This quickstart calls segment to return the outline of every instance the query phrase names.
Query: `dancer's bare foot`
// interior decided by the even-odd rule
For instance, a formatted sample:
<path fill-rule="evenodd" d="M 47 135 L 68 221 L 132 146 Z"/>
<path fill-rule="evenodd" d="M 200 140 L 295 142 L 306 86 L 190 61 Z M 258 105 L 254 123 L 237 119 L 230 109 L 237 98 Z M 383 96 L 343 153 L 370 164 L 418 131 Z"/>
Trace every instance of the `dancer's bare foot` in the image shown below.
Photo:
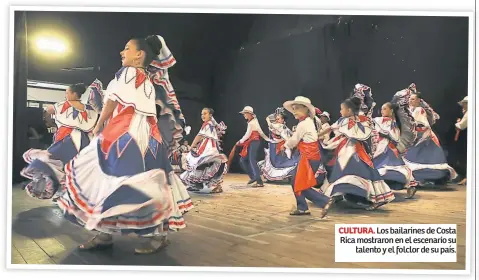
<path fill-rule="evenodd" d="M 465 178 L 459 182 L 458 185 L 466 185 L 467 183 L 467 178 Z"/>

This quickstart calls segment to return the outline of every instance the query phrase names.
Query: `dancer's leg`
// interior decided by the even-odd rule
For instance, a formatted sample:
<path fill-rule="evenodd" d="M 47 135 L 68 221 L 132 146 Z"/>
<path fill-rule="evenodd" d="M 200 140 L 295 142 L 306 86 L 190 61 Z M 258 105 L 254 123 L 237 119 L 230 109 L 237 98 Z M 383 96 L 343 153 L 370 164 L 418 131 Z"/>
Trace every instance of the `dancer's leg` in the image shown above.
<path fill-rule="evenodd" d="M 261 173 L 258 164 L 257 159 L 257 155 L 260 144 L 260 141 L 252 141 L 250 145 L 248 154 L 249 156 L 249 161 L 250 167 L 252 171 L 252 179 L 256 181 L 258 185 L 262 186 L 263 182 L 261 177 Z"/>

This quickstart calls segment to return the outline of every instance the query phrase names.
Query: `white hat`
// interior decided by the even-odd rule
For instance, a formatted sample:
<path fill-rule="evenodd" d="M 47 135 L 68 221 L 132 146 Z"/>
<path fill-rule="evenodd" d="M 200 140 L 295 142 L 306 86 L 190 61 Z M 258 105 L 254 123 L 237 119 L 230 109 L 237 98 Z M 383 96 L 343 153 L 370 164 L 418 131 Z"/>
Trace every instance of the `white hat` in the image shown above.
<path fill-rule="evenodd" d="M 321 115 L 320 113 L 321 118 L 323 116 L 328 118 L 329 121 L 330 119 L 330 114 L 326 111 L 324 111 Z"/>
<path fill-rule="evenodd" d="M 465 98 L 457 103 L 461 105 L 463 105 L 461 104 L 468 103 L 468 96 L 467 96 L 465 97 L 463 97 Z"/>
<path fill-rule="evenodd" d="M 254 112 L 253 108 L 250 106 L 245 106 L 243 110 L 240 112 L 239 112 L 240 114 L 249 113 L 253 115 L 255 115 Z"/>
<path fill-rule="evenodd" d="M 302 96 L 298 96 L 293 100 L 292 100 L 284 102 L 283 107 L 287 109 L 289 112 L 293 113 L 292 105 L 302 105 L 307 107 L 308 108 L 310 117 L 314 118 L 315 116 L 315 108 L 311 103 L 310 99 Z"/>

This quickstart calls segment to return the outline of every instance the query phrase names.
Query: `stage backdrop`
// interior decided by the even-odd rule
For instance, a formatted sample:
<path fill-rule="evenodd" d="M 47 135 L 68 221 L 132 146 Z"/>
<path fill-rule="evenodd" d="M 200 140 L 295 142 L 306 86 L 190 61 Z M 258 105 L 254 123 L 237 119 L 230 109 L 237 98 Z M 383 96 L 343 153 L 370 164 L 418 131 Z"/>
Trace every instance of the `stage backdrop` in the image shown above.
<path fill-rule="evenodd" d="M 467 93 L 468 64 L 468 18 L 441 17 L 327 16 L 322 17 L 294 15 L 256 15 L 247 39 L 240 46 L 217 61 L 214 79 L 214 107 L 217 111 L 217 119 L 224 120 L 230 128 L 225 139 L 225 151 L 229 151 L 246 130 L 246 123 L 238 113 L 245 105 L 253 106 L 263 128 L 267 132 L 265 117 L 285 101 L 299 95 L 309 97 L 316 106 L 331 113 L 333 122 L 338 118 L 341 101 L 350 95 L 355 84 L 362 83 L 370 86 L 377 104 L 377 112 L 383 103 L 389 101 L 395 92 L 415 82 L 425 98 L 441 115 L 441 119 L 434 128 L 446 149 L 451 141 L 445 138 L 460 114 L 460 109 L 456 102 L 462 99 Z M 236 162 L 232 167 L 232 171 L 240 171 Z M 297 122 L 290 119 L 290 127 Z"/>

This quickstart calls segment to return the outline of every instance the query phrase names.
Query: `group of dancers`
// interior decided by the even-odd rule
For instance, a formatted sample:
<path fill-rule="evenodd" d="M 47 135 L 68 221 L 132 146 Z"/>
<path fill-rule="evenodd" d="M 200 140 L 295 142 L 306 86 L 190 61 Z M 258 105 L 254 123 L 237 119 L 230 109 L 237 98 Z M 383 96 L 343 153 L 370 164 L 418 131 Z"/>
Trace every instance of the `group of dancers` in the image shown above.
<path fill-rule="evenodd" d="M 168 245 L 168 233 L 185 227 L 184 214 L 194 207 L 188 192 L 221 193 L 223 180 L 232 160 L 222 152 L 221 138 L 226 133 L 227 125 L 214 119 L 214 109 L 205 108 L 201 111 L 202 125 L 190 147 L 187 143 L 180 144 L 185 132 L 185 120 L 167 72 L 176 62 L 161 35 L 130 39 L 120 53 L 122 66 L 105 89 L 100 81 L 96 80 L 87 88 L 79 83 L 66 89 L 66 100 L 47 108 L 47 112 L 53 115 L 57 128 L 53 144 L 46 150 L 31 149 L 23 155 L 28 165 L 21 174 L 30 180 L 25 189 L 30 196 L 41 199 L 54 199 L 67 219 L 87 229 L 99 232 L 94 238 L 79 246 L 80 251 L 111 248 L 114 235 L 140 236 L 145 242 L 134 251 L 139 254 L 155 253 Z M 392 102 L 382 105 L 381 117 L 372 118 L 374 104 L 370 87 L 363 85 L 356 85 L 353 96 L 342 103 L 340 108 L 341 118 L 330 125 L 330 115 L 314 107 L 308 98 L 300 96 L 286 102 L 266 119 L 270 131 L 269 136 L 264 133 L 252 107 L 247 105 L 241 112 L 247 122 L 247 131 L 234 147 L 240 147 L 240 164 L 247 174 L 253 187 L 264 187 L 263 177 L 270 181 L 290 180 L 297 205 L 290 215 L 310 215 L 306 198 L 320 206 L 323 218 L 332 204 L 339 200 L 344 200 L 366 209 L 373 210 L 393 200 L 395 196 L 391 190 L 408 189 L 408 198 L 413 196 L 417 187 L 426 183 L 456 176 L 454 170 L 447 165 L 444 154 L 431 127 L 439 117 L 422 98 L 414 84 L 396 94 Z M 256 161 L 261 138 L 269 143 L 264 161 Z M 286 125 L 287 111 L 299 122 L 291 131 Z M 86 103 L 79 101 L 86 91 L 89 95 Z M 176 175 L 174 165 L 181 166 L 181 175 Z"/>
<path fill-rule="evenodd" d="M 243 137 L 237 142 L 235 147 L 241 147 L 240 156 L 240 165 L 250 179 L 247 184 L 255 188 L 264 186 L 263 177 L 268 181 L 287 181 L 291 183 L 297 204 L 291 215 L 310 215 L 305 198 L 311 201 L 323 209 L 321 216 L 325 216 L 330 206 L 337 201 L 344 201 L 353 206 L 373 210 L 394 200 L 394 191 L 407 190 L 406 198 L 411 199 L 419 188 L 428 185 L 443 185 L 448 181 L 457 178 L 455 170 L 448 165 L 444 152 L 432 127 L 439 118 L 438 114 L 424 100 L 414 84 L 396 93 L 391 101 L 382 105 L 379 117 L 373 117 L 375 103 L 372 97 L 371 88 L 365 85 L 356 84 L 353 96 L 341 103 L 340 110 L 341 117 L 330 126 L 330 114 L 313 106 L 308 98 L 301 96 L 286 102 L 266 119 L 270 133 L 266 135 L 262 130 L 253 108 L 247 105 L 241 112 L 247 122 L 247 130 Z M 220 183 L 227 169 L 227 159 L 219 147 L 219 142 L 224 130 L 219 130 L 216 121 L 203 118 L 205 122 L 193 145 L 193 150 L 185 155 L 187 170 L 181 176 L 184 183 L 189 186 L 188 190 L 209 193 L 214 193 L 222 191 Z M 286 110 L 290 112 L 299 123 L 291 131 L 286 124 Z M 269 143 L 265 151 L 265 159 L 258 162 L 257 156 L 262 138 Z M 455 126 L 459 128 L 467 122 L 467 118 L 462 118 Z M 468 98 L 459 102 L 463 107 Z M 201 114 L 212 113 L 211 108 Z M 196 148 L 200 140 L 204 143 Z"/>

